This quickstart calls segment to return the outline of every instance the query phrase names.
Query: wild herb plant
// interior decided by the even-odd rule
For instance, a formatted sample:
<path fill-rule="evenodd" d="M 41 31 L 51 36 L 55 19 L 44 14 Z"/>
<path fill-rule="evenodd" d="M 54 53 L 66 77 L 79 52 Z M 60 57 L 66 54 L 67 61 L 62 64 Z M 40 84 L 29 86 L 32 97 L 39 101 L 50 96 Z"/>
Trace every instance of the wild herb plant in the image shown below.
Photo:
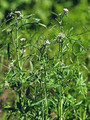
<path fill-rule="evenodd" d="M 41 29 L 42 34 L 42 26 L 48 31 L 47 26 L 41 23 L 40 19 L 35 18 L 35 15 L 29 15 L 23 16 L 20 11 L 11 12 L 10 16 L 9 14 L 10 19 L 2 23 L 1 28 L 2 35 L 6 36 L 2 37 L 5 42 L 1 42 L 4 44 L 1 50 L 5 56 L 5 60 L 3 60 L 2 65 L 3 66 L 5 61 L 7 67 L 5 68 L 3 81 L 6 87 L 11 90 L 15 92 L 15 97 L 14 104 L 4 105 L 3 106 L 7 113 L 6 119 L 25 120 L 82 120 L 88 120 L 87 107 L 88 106 L 87 101 L 87 92 L 86 79 L 82 71 L 81 72 L 82 67 L 78 57 L 84 52 L 83 42 L 76 36 L 72 33 L 72 29 L 68 30 L 69 32 L 65 33 L 64 27 L 64 23 L 63 18 L 68 17 L 68 9 L 65 8 L 63 12 L 58 15 L 56 13 L 56 29 L 58 29 L 58 35 L 48 40 L 47 36 L 43 34 L 38 35 L 38 31 Z M 74 45 L 78 45 L 79 48 L 74 48 Z M 3 30 L 4 23 L 6 27 Z"/>

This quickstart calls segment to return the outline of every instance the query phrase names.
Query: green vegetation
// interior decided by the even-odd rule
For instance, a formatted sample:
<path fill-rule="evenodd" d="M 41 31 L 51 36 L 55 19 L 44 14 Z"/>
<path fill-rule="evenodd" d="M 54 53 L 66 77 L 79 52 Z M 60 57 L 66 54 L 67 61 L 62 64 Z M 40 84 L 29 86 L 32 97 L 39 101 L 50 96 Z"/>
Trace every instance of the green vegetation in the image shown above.
<path fill-rule="evenodd" d="M 5 1 L 1 1 L 0 10 L 1 8 L 0 15 L 1 22 L 0 27 L 0 96 L 0 119 L 7 120 L 69 120 L 89 120 L 90 108 L 89 100 L 90 100 L 89 92 L 90 90 L 90 81 L 89 83 L 90 75 L 90 54 L 89 56 L 90 48 L 89 40 L 90 36 L 89 24 L 90 16 L 90 10 L 88 6 L 89 2 L 87 0 L 77 1 L 75 4 L 73 0 L 63 1 L 59 2 L 59 0 L 54 1 L 48 0 L 33 0 L 35 1 L 27 0 L 14 1 L 8 0 L 9 1 L 3 0 Z M 13 8 L 13 11 L 9 10 Z"/>

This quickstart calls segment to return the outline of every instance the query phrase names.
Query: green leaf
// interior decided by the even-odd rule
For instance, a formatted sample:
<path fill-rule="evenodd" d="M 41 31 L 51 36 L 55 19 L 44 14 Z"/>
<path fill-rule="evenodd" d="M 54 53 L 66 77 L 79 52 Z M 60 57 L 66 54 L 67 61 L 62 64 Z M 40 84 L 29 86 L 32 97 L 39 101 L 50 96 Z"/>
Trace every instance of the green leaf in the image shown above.
<path fill-rule="evenodd" d="M 33 65 L 32 61 L 28 62 L 30 63 L 31 73 L 33 70 Z"/>
<path fill-rule="evenodd" d="M 81 104 L 83 101 L 82 100 L 76 104 L 76 106 Z"/>
<path fill-rule="evenodd" d="M 89 71 L 87 67 L 83 64 L 82 63 L 83 68 L 88 71 Z"/>
<path fill-rule="evenodd" d="M 45 99 L 43 99 L 37 102 L 32 104 L 31 106 L 37 105 L 43 102 Z"/>
<path fill-rule="evenodd" d="M 39 23 L 40 26 L 47 28 L 47 26 L 45 24 Z"/>

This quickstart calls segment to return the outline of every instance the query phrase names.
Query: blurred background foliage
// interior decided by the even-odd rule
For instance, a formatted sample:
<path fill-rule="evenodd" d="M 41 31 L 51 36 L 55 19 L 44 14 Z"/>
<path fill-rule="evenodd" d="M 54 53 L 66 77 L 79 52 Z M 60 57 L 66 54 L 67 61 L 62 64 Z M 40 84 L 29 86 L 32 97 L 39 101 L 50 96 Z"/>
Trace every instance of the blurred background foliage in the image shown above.
<path fill-rule="evenodd" d="M 74 30 L 74 34 L 78 34 L 78 38 L 82 40 L 83 44 L 85 47 L 85 51 L 81 58 L 82 61 L 82 58 L 85 63 L 86 69 L 90 69 L 90 43 L 89 45 L 90 41 L 90 0 L 0 0 L 0 21 L 2 22 L 6 19 L 8 19 L 8 14 L 14 11 L 21 11 L 23 15 L 31 14 L 35 14 L 36 17 L 40 19 L 41 19 L 42 23 L 46 24 L 48 26 L 54 26 L 54 21 L 52 20 L 56 17 L 54 13 L 55 13 L 59 14 L 63 9 L 64 8 L 68 8 L 70 12 L 69 11 L 69 16 L 64 20 L 66 24 L 64 25 L 64 29 L 66 32 L 68 34 L 67 30 L 72 29 L 72 33 Z M 52 29 L 51 31 L 49 30 L 44 31 L 44 35 L 45 34 L 50 37 L 51 36 L 56 33 L 57 35 L 57 30 Z M 90 73 L 88 73 L 88 77 L 89 75 Z M 87 73 L 87 70 L 86 71 Z"/>

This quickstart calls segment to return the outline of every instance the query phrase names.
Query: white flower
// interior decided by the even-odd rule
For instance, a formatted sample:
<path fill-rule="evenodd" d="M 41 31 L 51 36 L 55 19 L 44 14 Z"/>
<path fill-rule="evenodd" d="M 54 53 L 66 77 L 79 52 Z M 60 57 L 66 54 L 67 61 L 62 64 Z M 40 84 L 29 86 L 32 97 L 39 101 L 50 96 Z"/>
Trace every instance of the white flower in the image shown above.
<path fill-rule="evenodd" d="M 66 8 L 63 9 L 63 10 L 66 16 L 67 15 L 68 15 L 69 10 Z"/>
<path fill-rule="evenodd" d="M 20 40 L 21 42 L 26 41 L 26 38 L 21 38 Z"/>
<path fill-rule="evenodd" d="M 11 62 L 9 65 L 9 68 L 13 68 L 14 66 L 13 62 L 12 64 Z"/>
<path fill-rule="evenodd" d="M 60 66 L 64 66 L 64 64 L 65 63 L 61 62 Z"/>
<path fill-rule="evenodd" d="M 65 34 L 61 33 L 60 32 L 58 36 L 60 38 L 58 39 L 62 39 L 65 38 Z"/>
<path fill-rule="evenodd" d="M 50 45 L 50 44 L 49 40 L 46 40 L 46 45 Z"/>
<path fill-rule="evenodd" d="M 15 11 L 15 14 L 17 14 L 17 17 L 23 17 L 23 16 L 20 11 Z"/>

